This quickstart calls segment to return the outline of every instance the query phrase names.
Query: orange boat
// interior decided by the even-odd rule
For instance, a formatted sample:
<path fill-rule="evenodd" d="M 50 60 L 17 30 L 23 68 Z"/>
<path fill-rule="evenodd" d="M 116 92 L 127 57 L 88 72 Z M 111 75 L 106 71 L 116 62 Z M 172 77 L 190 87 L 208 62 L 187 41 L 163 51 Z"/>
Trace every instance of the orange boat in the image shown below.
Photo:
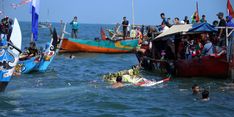
<path fill-rule="evenodd" d="M 63 40 L 60 52 L 82 52 L 99 53 L 126 53 L 133 52 L 138 45 L 138 39 L 124 40 L 115 40 L 117 41 L 111 40 L 89 40 L 81 39 L 65 38 Z"/>

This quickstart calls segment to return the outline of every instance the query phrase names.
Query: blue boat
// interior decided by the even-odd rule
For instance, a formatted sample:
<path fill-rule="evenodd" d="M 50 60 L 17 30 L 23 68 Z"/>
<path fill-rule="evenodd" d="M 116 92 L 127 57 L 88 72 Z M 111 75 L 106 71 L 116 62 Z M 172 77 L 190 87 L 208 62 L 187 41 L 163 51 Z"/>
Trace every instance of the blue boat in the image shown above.
<path fill-rule="evenodd" d="M 21 46 L 22 37 L 20 27 L 18 22 L 16 18 L 14 21 L 14 24 L 10 39 L 11 42 L 8 42 L 7 39 L 7 34 L 0 34 L 1 37 L 0 42 L 0 92 L 4 91 L 10 81 L 13 74 L 15 70 L 15 66 L 17 65 L 19 58 L 19 57 Z"/>
<path fill-rule="evenodd" d="M 21 67 L 21 73 L 29 73 L 34 71 L 35 72 L 44 72 L 46 71 L 53 60 L 57 53 L 59 48 L 58 47 L 58 40 L 56 30 L 54 29 L 53 33 L 53 37 L 50 43 L 48 42 L 45 47 L 44 51 L 40 54 L 38 56 L 34 57 L 24 60 L 20 61 L 18 65 Z"/>
<path fill-rule="evenodd" d="M 56 55 L 57 51 L 58 53 L 58 47 L 59 49 L 61 44 L 59 44 L 57 43 L 62 41 L 58 41 L 58 36 L 56 30 L 54 29 L 52 33 L 52 37 L 51 41 L 46 44 L 44 50 L 40 51 L 39 55 L 37 55 L 34 57 L 29 58 L 21 60 L 20 61 L 18 65 L 20 67 L 21 71 L 21 73 L 29 73 L 34 71 L 39 72 L 45 72 L 48 68 L 48 67 L 51 63 Z M 38 34 L 38 18 L 39 14 L 38 11 L 39 4 L 39 0 L 33 0 L 32 5 L 32 33 L 31 42 L 33 42 L 37 41 Z M 65 26 L 67 25 L 64 25 L 64 29 L 65 31 Z M 62 39 L 64 35 L 61 35 Z"/>

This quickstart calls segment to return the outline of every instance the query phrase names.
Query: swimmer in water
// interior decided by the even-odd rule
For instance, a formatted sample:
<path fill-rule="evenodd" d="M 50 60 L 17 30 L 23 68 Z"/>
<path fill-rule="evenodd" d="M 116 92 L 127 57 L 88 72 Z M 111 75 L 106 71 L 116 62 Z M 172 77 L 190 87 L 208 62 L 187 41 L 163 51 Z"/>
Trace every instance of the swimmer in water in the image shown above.
<path fill-rule="evenodd" d="M 112 86 L 112 88 L 119 88 L 124 87 L 124 84 L 122 82 L 122 77 L 120 76 L 119 75 L 116 79 L 116 84 L 115 82 Z"/>
<path fill-rule="evenodd" d="M 200 87 L 196 84 L 195 83 L 192 87 L 192 89 L 193 95 L 197 95 L 200 94 L 201 90 L 200 92 Z"/>
<path fill-rule="evenodd" d="M 75 57 L 75 56 L 71 54 L 69 57 L 70 59 L 74 59 Z"/>
<path fill-rule="evenodd" d="M 202 101 L 209 101 L 209 91 L 205 90 L 202 92 Z"/>

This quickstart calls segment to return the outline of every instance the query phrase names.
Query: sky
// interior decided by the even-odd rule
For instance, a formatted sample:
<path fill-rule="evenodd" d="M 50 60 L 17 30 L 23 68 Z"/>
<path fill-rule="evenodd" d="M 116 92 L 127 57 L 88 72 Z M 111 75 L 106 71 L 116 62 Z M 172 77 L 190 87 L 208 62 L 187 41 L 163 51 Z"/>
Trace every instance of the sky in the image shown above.
<path fill-rule="evenodd" d="M 122 17 L 125 15 L 132 24 L 132 0 L 40 0 L 40 21 L 59 22 L 61 19 L 66 22 L 70 22 L 74 16 L 77 16 L 80 23 L 99 24 L 114 24 L 122 21 Z M 196 8 L 196 1 L 198 1 L 199 7 L 199 15 L 206 14 L 208 22 L 212 23 L 214 20 L 218 20 L 216 14 L 221 11 L 227 16 L 227 10 L 226 8 L 227 0 L 134 0 L 135 24 L 140 24 L 155 25 L 161 23 L 160 14 L 162 12 L 166 13 L 166 17 L 170 17 L 172 19 L 178 16 L 182 20 L 186 16 L 191 17 L 194 12 Z M 30 4 L 22 6 L 16 9 L 11 8 L 10 3 L 18 3 L 22 0 L 0 0 L 0 10 L 4 10 L 5 14 L 11 17 L 15 17 L 22 21 L 31 21 L 30 8 Z M 230 0 L 233 6 L 234 8 L 234 0 Z"/>

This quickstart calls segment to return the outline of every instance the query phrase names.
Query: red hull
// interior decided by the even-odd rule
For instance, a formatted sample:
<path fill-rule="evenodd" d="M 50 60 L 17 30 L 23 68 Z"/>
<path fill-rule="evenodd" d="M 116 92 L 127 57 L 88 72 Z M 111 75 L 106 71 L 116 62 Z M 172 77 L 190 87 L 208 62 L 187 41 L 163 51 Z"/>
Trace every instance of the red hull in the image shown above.
<path fill-rule="evenodd" d="M 208 56 L 206 57 L 201 58 L 203 59 L 195 59 L 190 61 L 184 60 L 178 60 L 176 64 L 175 63 L 176 71 L 176 76 L 183 77 L 217 77 L 219 78 L 228 77 L 228 76 L 230 72 L 230 67 L 228 62 L 226 61 L 224 56 L 221 58 L 216 58 Z"/>

